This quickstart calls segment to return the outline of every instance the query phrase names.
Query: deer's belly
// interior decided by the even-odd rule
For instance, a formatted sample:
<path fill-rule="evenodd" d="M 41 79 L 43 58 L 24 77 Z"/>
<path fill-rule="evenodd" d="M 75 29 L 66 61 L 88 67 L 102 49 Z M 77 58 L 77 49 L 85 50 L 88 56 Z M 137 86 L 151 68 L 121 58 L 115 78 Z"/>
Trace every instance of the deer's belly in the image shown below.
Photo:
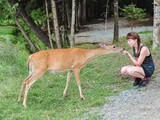
<path fill-rule="evenodd" d="M 63 70 L 59 71 L 55 70 L 50 70 L 48 71 L 52 74 L 55 74 L 65 72 L 71 71 L 69 69 L 67 70 Z"/>

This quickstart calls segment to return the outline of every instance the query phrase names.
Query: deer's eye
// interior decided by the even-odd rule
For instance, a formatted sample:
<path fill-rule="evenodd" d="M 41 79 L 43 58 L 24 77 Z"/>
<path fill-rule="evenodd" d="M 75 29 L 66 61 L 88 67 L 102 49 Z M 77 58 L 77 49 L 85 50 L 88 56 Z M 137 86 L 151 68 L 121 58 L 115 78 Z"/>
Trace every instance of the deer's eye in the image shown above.
<path fill-rule="evenodd" d="M 116 48 L 116 46 L 113 46 L 113 48 Z"/>

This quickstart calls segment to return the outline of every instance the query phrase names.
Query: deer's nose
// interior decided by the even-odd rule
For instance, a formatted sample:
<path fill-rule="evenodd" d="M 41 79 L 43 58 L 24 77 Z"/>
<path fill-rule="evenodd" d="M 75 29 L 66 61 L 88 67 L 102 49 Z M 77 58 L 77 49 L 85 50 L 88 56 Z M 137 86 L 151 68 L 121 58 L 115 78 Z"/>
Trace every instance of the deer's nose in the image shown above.
<path fill-rule="evenodd" d="M 121 52 L 123 52 L 125 49 L 126 48 L 122 48 Z"/>

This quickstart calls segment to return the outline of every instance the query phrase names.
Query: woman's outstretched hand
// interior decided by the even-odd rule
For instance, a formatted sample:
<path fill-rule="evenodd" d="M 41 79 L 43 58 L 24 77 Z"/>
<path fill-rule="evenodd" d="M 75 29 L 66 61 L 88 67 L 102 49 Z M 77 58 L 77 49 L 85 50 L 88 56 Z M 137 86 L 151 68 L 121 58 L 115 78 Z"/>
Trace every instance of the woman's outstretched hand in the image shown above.
<path fill-rule="evenodd" d="M 129 55 L 129 52 L 125 50 L 122 52 L 124 55 Z"/>

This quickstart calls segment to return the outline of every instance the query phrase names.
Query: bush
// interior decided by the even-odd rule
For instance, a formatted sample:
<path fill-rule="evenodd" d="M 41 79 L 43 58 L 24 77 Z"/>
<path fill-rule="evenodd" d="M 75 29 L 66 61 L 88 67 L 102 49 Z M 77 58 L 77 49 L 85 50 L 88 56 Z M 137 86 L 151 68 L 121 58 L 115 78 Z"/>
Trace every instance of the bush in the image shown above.
<path fill-rule="evenodd" d="M 1 73 L 0 79 L 3 80 L 7 79 L 8 76 L 14 76 L 18 77 L 19 74 L 24 74 L 25 69 L 23 68 L 26 68 L 26 62 L 28 55 L 28 53 L 24 51 L 22 51 L 17 48 L 11 43 L 7 42 L 9 43 L 3 44 L 0 46 L 0 61 L 3 61 L 0 64 L 0 70 L 2 74 Z"/>
<path fill-rule="evenodd" d="M 125 7 L 122 9 L 121 15 L 125 17 L 126 19 L 131 20 L 131 27 L 133 30 L 133 22 L 134 24 L 135 20 L 139 20 L 145 17 L 146 16 L 145 9 L 139 8 L 136 7 L 135 4 L 131 4 L 127 6 L 123 6 Z"/>
<path fill-rule="evenodd" d="M 0 33 L 1 35 L 10 34 L 15 34 L 17 32 L 17 28 L 12 26 L 0 26 Z"/>

